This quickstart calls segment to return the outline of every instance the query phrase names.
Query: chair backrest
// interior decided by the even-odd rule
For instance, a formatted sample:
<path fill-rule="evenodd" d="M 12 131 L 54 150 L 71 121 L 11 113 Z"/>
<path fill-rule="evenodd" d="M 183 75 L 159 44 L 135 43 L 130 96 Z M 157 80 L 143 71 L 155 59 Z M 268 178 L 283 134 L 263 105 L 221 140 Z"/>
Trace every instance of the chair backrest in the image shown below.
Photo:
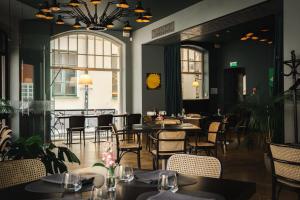
<path fill-rule="evenodd" d="M 6 136 L 1 137 L 0 142 L 0 151 L 1 153 L 5 152 L 5 149 L 6 151 L 8 147 L 11 143 L 11 135 L 9 134 L 4 135 Z"/>
<path fill-rule="evenodd" d="M 29 182 L 37 180 L 44 176 L 46 176 L 46 170 L 44 165 L 40 160 L 32 159 L 22 159 L 24 160 L 20 160 L 6 161 L 0 162 L 0 189 L 9 187 Z"/>
<path fill-rule="evenodd" d="M 0 130 L 0 137 L 1 139 L 2 135 L 7 128 L 8 130 L 8 126 L 2 126 Z"/>
<path fill-rule="evenodd" d="M 111 114 L 102 114 L 104 115 L 100 115 L 96 118 L 98 118 L 98 126 L 110 126 L 111 123 L 112 125 L 113 119 L 113 115 Z"/>
<path fill-rule="evenodd" d="M 273 176 L 279 178 L 284 179 L 287 181 L 295 182 L 300 185 L 300 146 L 286 145 L 274 144 L 270 144 L 270 149 L 272 157 L 273 165 Z"/>
<path fill-rule="evenodd" d="M 141 122 L 141 114 L 129 114 L 126 119 L 127 126 L 130 126 L 134 124 L 140 124 Z"/>
<path fill-rule="evenodd" d="M 168 160 L 167 166 L 167 170 L 170 170 L 178 172 L 178 173 L 190 176 L 198 176 L 216 178 L 220 178 L 222 169 L 220 161 L 216 158 L 214 157 L 204 156 L 200 156 L 184 154 L 176 154 L 171 156 Z"/>
<path fill-rule="evenodd" d="M 158 139 L 158 153 L 185 153 L 186 149 L 186 144 L 185 146 L 186 138 L 186 132 L 184 131 L 162 131 L 157 134 Z"/>
<path fill-rule="evenodd" d="M 79 116 L 70 116 L 69 121 L 69 127 L 72 128 L 82 128 L 80 127 L 84 128 L 85 126 L 85 116 L 81 115 L 77 115 Z"/>
<path fill-rule="evenodd" d="M 221 123 L 219 122 L 211 122 L 209 126 L 208 133 L 208 142 L 215 143 L 216 143 L 217 139 L 218 132 L 220 128 Z"/>

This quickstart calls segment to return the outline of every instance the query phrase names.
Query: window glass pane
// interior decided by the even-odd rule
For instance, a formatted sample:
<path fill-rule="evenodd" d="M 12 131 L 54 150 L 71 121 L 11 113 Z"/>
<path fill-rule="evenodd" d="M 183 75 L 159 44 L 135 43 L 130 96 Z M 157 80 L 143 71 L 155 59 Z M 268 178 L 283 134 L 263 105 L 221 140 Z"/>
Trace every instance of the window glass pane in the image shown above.
<path fill-rule="evenodd" d="M 111 57 L 109 57 L 105 56 L 104 59 L 104 68 L 111 68 Z"/>
<path fill-rule="evenodd" d="M 112 43 L 112 55 L 119 56 L 119 47 L 116 45 Z"/>
<path fill-rule="evenodd" d="M 61 53 L 59 54 L 60 56 L 60 64 L 63 66 L 68 66 L 68 54 L 66 53 Z"/>
<path fill-rule="evenodd" d="M 67 95 L 76 95 L 76 87 L 70 84 L 66 84 L 65 93 Z"/>
<path fill-rule="evenodd" d="M 96 56 L 96 68 L 103 68 L 103 56 Z"/>
<path fill-rule="evenodd" d="M 53 79 L 56 75 L 56 77 L 55 81 L 57 82 L 61 82 L 62 80 L 62 71 L 57 70 L 53 70 Z M 60 74 L 57 74 L 58 73 Z"/>
<path fill-rule="evenodd" d="M 53 54 L 53 65 L 56 66 L 60 65 L 60 60 L 58 51 L 55 51 Z"/>
<path fill-rule="evenodd" d="M 58 40 L 59 39 L 55 39 L 54 42 L 54 49 L 58 50 L 59 49 Z"/>
<path fill-rule="evenodd" d="M 203 63 L 199 62 L 195 62 L 194 65 L 195 63 L 195 72 L 202 72 L 202 65 L 201 64 Z"/>
<path fill-rule="evenodd" d="M 77 35 L 70 35 L 69 38 L 69 51 L 73 51 L 77 52 Z"/>
<path fill-rule="evenodd" d="M 86 35 L 78 35 L 78 53 L 81 54 L 87 54 L 87 46 Z"/>
<path fill-rule="evenodd" d="M 88 54 L 95 54 L 95 50 L 94 52 L 95 48 L 94 50 L 95 42 L 94 44 L 95 40 L 94 42 L 94 36 L 88 36 Z"/>
<path fill-rule="evenodd" d="M 194 62 L 189 62 L 189 72 L 195 72 L 195 67 Z"/>
<path fill-rule="evenodd" d="M 96 48 L 95 46 L 96 50 L 96 54 L 99 55 L 103 55 L 103 39 L 98 37 L 94 38 L 96 39 Z"/>
<path fill-rule="evenodd" d="M 95 56 L 88 56 L 88 68 L 94 68 L 95 66 Z"/>
<path fill-rule="evenodd" d="M 113 99 L 117 99 L 118 97 L 118 72 L 112 72 L 112 97 Z"/>
<path fill-rule="evenodd" d="M 63 94 L 62 93 L 62 84 L 60 83 L 55 83 L 54 94 L 59 95 Z"/>
<path fill-rule="evenodd" d="M 119 57 L 112 57 L 111 63 L 112 61 L 111 66 L 113 68 L 118 69 L 119 67 Z"/>
<path fill-rule="evenodd" d="M 78 55 L 78 67 L 85 67 L 86 69 L 87 65 L 87 56 L 85 55 Z"/>
<path fill-rule="evenodd" d="M 104 55 L 111 55 L 111 42 L 107 40 L 104 40 Z"/>
<path fill-rule="evenodd" d="M 69 66 L 77 66 L 77 54 L 69 54 Z"/>
<path fill-rule="evenodd" d="M 50 52 L 52 52 L 55 46 L 54 40 L 51 40 L 50 43 Z"/>
<path fill-rule="evenodd" d="M 67 51 L 68 49 L 68 37 L 66 36 L 64 37 L 60 37 L 59 39 L 59 43 L 60 47 L 59 48 L 60 50 L 64 50 Z"/>
<path fill-rule="evenodd" d="M 189 49 L 189 54 L 188 52 L 189 56 L 189 61 L 194 61 L 195 57 L 194 56 L 194 50 Z"/>
<path fill-rule="evenodd" d="M 182 72 L 188 72 L 188 62 L 186 61 L 182 61 Z"/>
<path fill-rule="evenodd" d="M 202 61 L 202 53 L 195 51 L 195 61 Z"/>
<path fill-rule="evenodd" d="M 183 48 L 182 50 L 182 54 L 181 59 L 184 60 L 188 60 L 188 49 Z"/>

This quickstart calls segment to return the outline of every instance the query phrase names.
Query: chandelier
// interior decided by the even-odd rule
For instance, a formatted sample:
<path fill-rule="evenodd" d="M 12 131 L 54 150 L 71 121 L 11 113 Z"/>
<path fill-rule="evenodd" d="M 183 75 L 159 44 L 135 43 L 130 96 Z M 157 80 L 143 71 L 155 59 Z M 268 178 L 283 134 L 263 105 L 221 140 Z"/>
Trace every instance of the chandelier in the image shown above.
<path fill-rule="evenodd" d="M 137 0 L 135 4 L 133 5 L 128 4 L 126 0 L 120 0 L 108 1 L 103 12 L 101 13 L 98 12 L 99 6 L 104 6 L 101 0 L 71 0 L 67 3 L 58 3 L 57 0 L 45 0 L 40 6 L 39 11 L 34 15 L 38 18 L 51 21 L 55 21 L 56 24 L 61 25 L 65 24 L 65 19 L 73 19 L 74 21 L 73 28 L 79 29 L 80 28 L 86 28 L 87 30 L 91 30 L 104 31 L 108 29 L 113 29 L 116 21 L 123 23 L 123 32 L 130 32 L 133 28 L 129 23 L 128 18 L 134 17 L 137 23 L 145 23 L 150 22 L 152 15 L 150 9 L 144 9 L 141 0 Z M 91 5 L 87 5 L 89 1 Z"/>

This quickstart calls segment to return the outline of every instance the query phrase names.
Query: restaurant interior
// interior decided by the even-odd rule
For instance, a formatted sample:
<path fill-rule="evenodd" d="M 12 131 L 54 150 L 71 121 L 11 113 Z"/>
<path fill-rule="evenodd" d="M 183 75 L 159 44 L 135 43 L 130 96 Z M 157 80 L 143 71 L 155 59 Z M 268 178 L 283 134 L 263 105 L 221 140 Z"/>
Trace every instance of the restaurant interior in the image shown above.
<path fill-rule="evenodd" d="M 300 199 L 300 141 L 298 113 L 300 50 L 300 25 L 297 21 L 300 17 L 300 1 L 290 0 L 65 0 L 1 0 L 0 8 L 0 199 L 37 199 L 142 200 L 287 200 Z"/>

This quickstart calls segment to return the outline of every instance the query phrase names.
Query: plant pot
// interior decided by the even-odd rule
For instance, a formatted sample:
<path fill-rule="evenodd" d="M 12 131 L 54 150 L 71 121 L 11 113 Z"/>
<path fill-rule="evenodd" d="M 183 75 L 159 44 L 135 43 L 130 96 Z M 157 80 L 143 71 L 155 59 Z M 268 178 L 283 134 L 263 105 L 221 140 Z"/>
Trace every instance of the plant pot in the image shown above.
<path fill-rule="evenodd" d="M 271 168 L 272 162 L 271 158 L 269 154 L 265 152 L 264 155 L 264 163 L 266 168 L 268 172 L 271 172 L 272 170 L 272 166 Z"/>

